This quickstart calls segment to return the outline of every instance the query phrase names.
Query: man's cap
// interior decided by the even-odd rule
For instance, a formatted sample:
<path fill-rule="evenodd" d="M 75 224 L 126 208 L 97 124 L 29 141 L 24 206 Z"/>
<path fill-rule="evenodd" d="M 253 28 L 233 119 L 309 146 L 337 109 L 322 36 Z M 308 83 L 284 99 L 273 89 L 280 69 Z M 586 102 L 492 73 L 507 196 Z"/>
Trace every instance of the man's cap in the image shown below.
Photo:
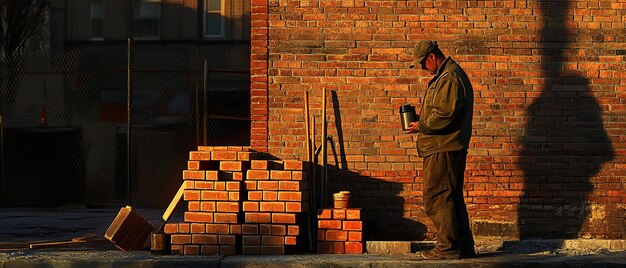
<path fill-rule="evenodd" d="M 437 41 L 423 40 L 424 41 L 419 41 L 415 46 L 413 51 L 414 59 L 409 68 L 413 68 L 418 65 L 419 65 L 422 60 L 430 53 L 434 51 L 438 46 Z"/>

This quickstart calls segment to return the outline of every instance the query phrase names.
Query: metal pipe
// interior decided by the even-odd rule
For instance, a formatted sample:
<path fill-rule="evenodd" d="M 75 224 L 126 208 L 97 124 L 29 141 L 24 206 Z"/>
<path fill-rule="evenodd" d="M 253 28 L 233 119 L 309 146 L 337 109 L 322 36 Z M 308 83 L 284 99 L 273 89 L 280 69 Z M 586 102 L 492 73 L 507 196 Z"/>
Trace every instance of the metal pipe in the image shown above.
<path fill-rule="evenodd" d="M 203 133 L 203 144 L 204 146 L 208 145 L 208 136 L 207 132 L 208 118 L 208 65 L 207 60 L 204 61 L 203 80 Z"/>
<path fill-rule="evenodd" d="M 327 130 L 326 107 L 326 90 L 327 89 L 323 88 L 322 99 L 322 135 L 321 133 L 322 138 L 321 142 L 322 160 L 322 166 L 323 168 L 320 191 L 321 193 L 321 201 L 320 203 L 322 208 L 325 207 L 326 203 L 325 197 L 326 193 L 326 188 L 327 174 L 326 170 L 327 164 Z"/>
<path fill-rule="evenodd" d="M 131 191 L 130 187 L 131 173 L 131 142 L 132 108 L 132 99 L 131 84 L 132 86 L 131 77 L 131 48 L 132 39 L 128 37 L 127 60 L 127 183 L 126 192 L 129 204 L 131 201 Z"/>

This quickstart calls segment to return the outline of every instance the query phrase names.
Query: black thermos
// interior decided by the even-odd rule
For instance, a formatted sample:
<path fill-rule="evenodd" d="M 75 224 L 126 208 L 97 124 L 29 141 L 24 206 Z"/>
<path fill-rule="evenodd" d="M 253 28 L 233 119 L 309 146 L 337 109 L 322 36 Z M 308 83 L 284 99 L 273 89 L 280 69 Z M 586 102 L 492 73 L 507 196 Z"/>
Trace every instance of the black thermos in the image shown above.
<path fill-rule="evenodd" d="M 408 105 L 401 106 L 400 109 L 400 113 L 402 125 L 402 129 L 403 131 L 407 131 L 410 127 L 410 122 L 414 122 L 418 121 L 418 118 L 416 114 L 415 106 L 410 105 L 406 104 Z"/>

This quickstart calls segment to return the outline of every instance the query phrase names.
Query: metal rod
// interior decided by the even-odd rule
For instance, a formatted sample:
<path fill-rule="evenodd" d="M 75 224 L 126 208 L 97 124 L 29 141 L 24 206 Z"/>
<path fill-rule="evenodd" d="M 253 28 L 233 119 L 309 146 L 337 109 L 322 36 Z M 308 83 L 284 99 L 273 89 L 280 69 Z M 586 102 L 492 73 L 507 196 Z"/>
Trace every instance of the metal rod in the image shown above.
<path fill-rule="evenodd" d="M 200 106 L 199 99 L 199 87 L 195 86 L 195 111 L 196 131 L 196 146 L 202 145 L 203 137 L 202 139 L 203 133 L 201 128 L 200 113 L 200 109 L 199 104 Z"/>
<path fill-rule="evenodd" d="M 311 166 L 312 157 L 310 133 L 309 110 L 309 102 L 308 91 L 304 90 L 304 114 L 306 135 L 305 137 L 306 141 L 307 161 L 307 165 Z M 316 212 L 314 208 L 315 198 L 312 198 L 311 205 L 310 203 L 311 209 L 307 214 L 308 224 L 307 232 L 308 236 L 308 241 L 309 251 L 313 252 L 313 233 L 318 233 L 313 231 L 313 224 L 314 218 L 312 214 Z M 311 190 L 310 196 L 315 197 L 315 193 Z M 307 176 L 311 177 L 312 173 Z M 312 177 L 310 181 L 313 182 Z M 312 189 L 315 187 L 310 187 Z"/>
<path fill-rule="evenodd" d="M 207 60 L 204 61 L 204 65 L 203 76 L 204 74 L 203 83 L 203 136 L 203 145 L 208 145 L 208 136 L 207 132 L 208 122 L 208 69 L 208 65 Z"/>
<path fill-rule="evenodd" d="M 310 137 L 310 133 L 309 110 L 309 100 L 308 91 L 304 91 L 304 113 L 305 121 L 306 137 L 306 141 L 307 161 L 310 163 L 312 160 L 311 141 Z"/>
<path fill-rule="evenodd" d="M 131 177 L 131 142 L 132 106 L 131 77 L 131 48 L 132 39 L 128 37 L 127 62 L 127 183 L 126 192 L 129 204 L 131 201 L 131 189 L 130 185 Z"/>
<path fill-rule="evenodd" d="M 321 142 L 322 158 L 322 165 L 323 169 L 320 189 L 321 195 L 321 207 L 325 207 L 326 203 L 325 197 L 326 193 L 326 188 L 327 174 L 326 170 L 327 162 L 327 130 L 326 107 L 326 90 L 327 89 L 323 88 L 322 99 L 322 135 L 321 133 L 322 138 Z"/>
<path fill-rule="evenodd" d="M 1 168 L 0 175 L 0 179 L 4 181 L 5 177 L 4 174 L 5 170 L 4 161 L 4 119 L 2 115 L 0 115 L 0 160 Z M 1 189 L 0 192 L 2 192 Z"/>

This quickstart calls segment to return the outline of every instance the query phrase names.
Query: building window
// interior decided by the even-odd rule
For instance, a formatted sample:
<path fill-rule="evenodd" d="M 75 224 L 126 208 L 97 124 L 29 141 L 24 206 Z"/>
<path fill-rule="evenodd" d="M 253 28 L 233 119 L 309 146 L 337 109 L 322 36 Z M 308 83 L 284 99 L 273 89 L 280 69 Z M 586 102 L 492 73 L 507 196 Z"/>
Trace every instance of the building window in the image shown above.
<path fill-rule="evenodd" d="M 223 36 L 224 29 L 224 25 L 223 6 L 224 8 L 223 0 L 204 0 L 204 14 L 203 19 L 204 25 L 204 37 L 214 37 Z"/>
<path fill-rule="evenodd" d="M 137 0 L 133 10 L 134 18 L 133 26 L 134 30 L 134 36 L 139 39 L 158 39 L 160 32 L 161 4 L 161 0 Z"/>
<path fill-rule="evenodd" d="M 104 10 L 102 0 L 92 0 L 91 3 L 90 8 L 91 36 L 91 40 L 103 40 L 103 28 Z"/>

